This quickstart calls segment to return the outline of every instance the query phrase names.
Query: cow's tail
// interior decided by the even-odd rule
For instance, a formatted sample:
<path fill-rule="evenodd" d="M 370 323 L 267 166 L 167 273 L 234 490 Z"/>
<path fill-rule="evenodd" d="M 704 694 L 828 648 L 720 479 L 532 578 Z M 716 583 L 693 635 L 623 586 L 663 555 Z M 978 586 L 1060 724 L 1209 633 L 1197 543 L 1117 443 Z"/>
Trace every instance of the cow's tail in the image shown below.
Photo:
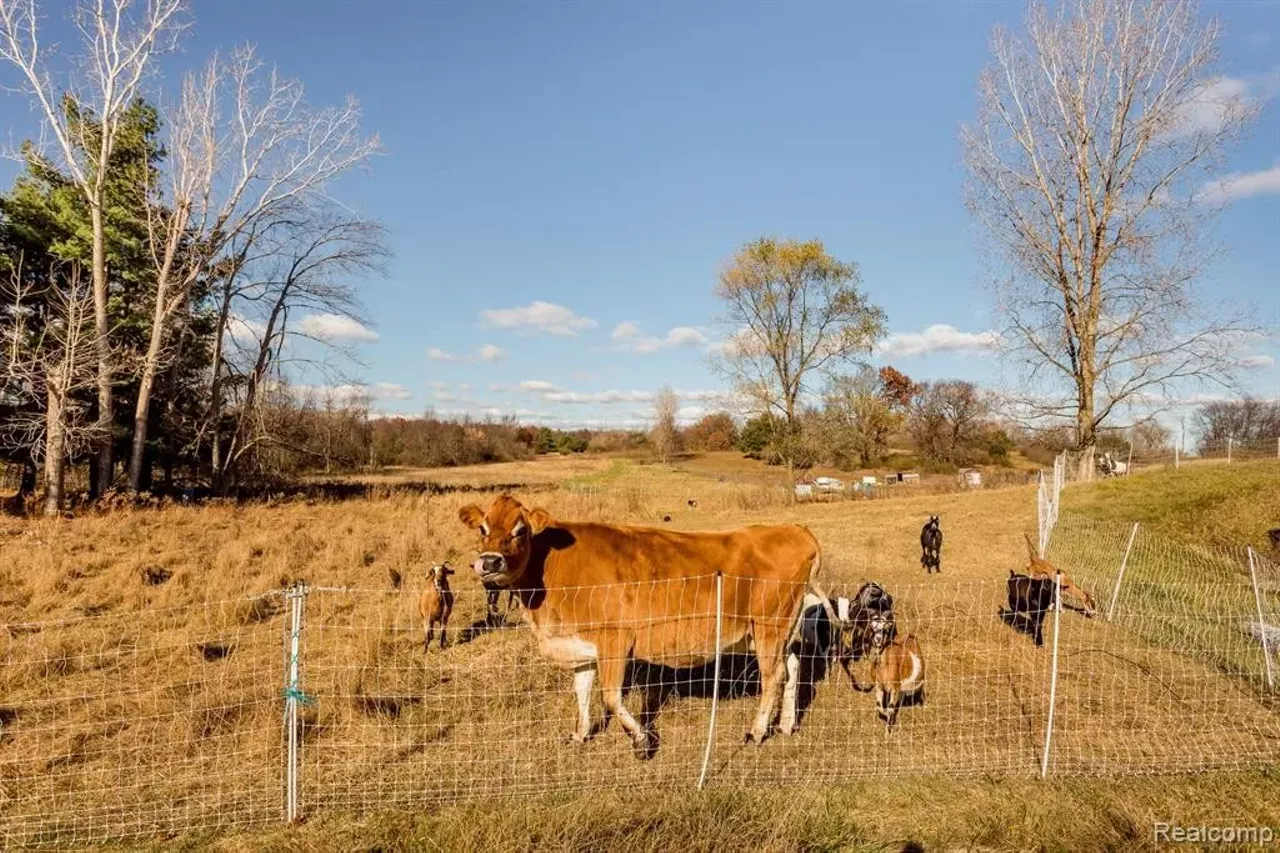
<path fill-rule="evenodd" d="M 821 569 L 821 560 L 822 554 L 821 545 L 810 531 L 810 536 L 814 543 L 815 553 L 811 564 L 808 585 L 818 596 L 829 621 L 833 628 L 838 628 L 840 624 L 829 597 L 817 579 Z"/>

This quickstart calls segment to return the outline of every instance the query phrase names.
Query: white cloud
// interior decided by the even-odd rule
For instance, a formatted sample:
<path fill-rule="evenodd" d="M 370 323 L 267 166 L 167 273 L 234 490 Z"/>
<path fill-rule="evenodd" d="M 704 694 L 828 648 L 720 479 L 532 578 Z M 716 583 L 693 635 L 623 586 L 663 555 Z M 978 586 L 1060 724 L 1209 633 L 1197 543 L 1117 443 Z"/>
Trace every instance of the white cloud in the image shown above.
<path fill-rule="evenodd" d="M 396 383 L 378 382 L 371 385 L 352 383 L 332 385 L 308 385 L 304 384 L 290 386 L 290 390 L 297 398 L 310 398 L 317 402 L 329 401 L 338 405 L 355 402 L 402 401 L 412 398 L 412 393 L 405 387 Z"/>
<path fill-rule="evenodd" d="M 524 329 L 556 336 L 569 337 L 578 335 L 581 331 L 597 327 L 597 321 L 579 315 L 569 308 L 544 301 L 536 301 L 527 306 L 504 309 L 488 309 L 481 311 L 480 318 L 481 326 L 489 328 L 512 329 Z"/>
<path fill-rule="evenodd" d="M 482 361 L 491 362 L 495 362 L 504 359 L 506 355 L 506 351 L 502 348 L 492 344 L 485 344 L 479 350 L 479 357 Z"/>
<path fill-rule="evenodd" d="M 410 398 L 412 394 L 408 389 L 401 385 L 393 383 L 378 382 L 374 384 L 370 390 L 371 397 L 376 400 L 405 400 Z"/>
<path fill-rule="evenodd" d="M 545 380 L 524 380 L 514 389 L 499 385 L 491 385 L 490 390 L 497 392 L 516 390 L 535 394 L 548 403 L 573 406 L 589 405 L 648 404 L 654 400 L 656 392 L 643 390 L 625 390 L 581 391 L 567 390 Z M 686 391 L 676 389 L 677 399 L 690 403 L 703 403 L 726 406 L 737 401 L 733 394 L 717 390 L 692 390 Z"/>
<path fill-rule="evenodd" d="M 647 402 L 653 399 L 653 392 L 641 391 L 622 391 L 612 390 L 597 392 L 578 392 L 557 390 L 543 394 L 544 399 L 551 402 L 571 404 L 612 404 L 628 402 Z"/>
<path fill-rule="evenodd" d="M 883 357 L 895 358 L 916 356 L 941 352 L 969 352 L 986 353 L 994 350 L 998 342 L 998 334 L 993 331 L 973 333 L 961 332 L 947 324 L 935 324 L 918 333 L 893 333 L 878 347 L 877 354 Z"/>
<path fill-rule="evenodd" d="M 441 381 L 432 381 L 428 386 L 435 390 L 447 390 L 452 387 L 449 383 Z"/>
<path fill-rule="evenodd" d="M 373 342 L 379 340 L 379 335 L 352 318 L 343 315 L 329 314 L 314 314 L 305 316 L 300 320 L 298 328 L 302 334 L 324 341 Z"/>
<path fill-rule="evenodd" d="M 616 326 L 611 335 L 612 339 L 617 340 L 625 340 L 638 337 L 642 334 L 638 325 L 629 321 L 624 321 Z"/>
<path fill-rule="evenodd" d="M 1221 132 L 1231 123 L 1238 120 L 1257 102 L 1250 82 L 1242 79 L 1227 77 L 1219 77 L 1194 89 L 1187 98 L 1174 112 L 1173 125 L 1170 130 L 1170 136 L 1211 136 Z"/>
<path fill-rule="evenodd" d="M 1275 358 L 1269 355 L 1263 354 L 1257 354 L 1244 357 L 1236 361 L 1237 366 L 1247 369 L 1260 369 L 1274 366 L 1276 362 Z"/>
<path fill-rule="evenodd" d="M 709 342 L 703 332 L 693 327 L 680 326 L 670 329 L 664 337 L 645 336 L 638 325 L 629 321 L 624 321 L 616 326 L 611 335 L 612 339 L 617 342 L 615 349 L 640 354 L 650 354 L 664 349 L 703 346 Z"/>
<path fill-rule="evenodd" d="M 1235 173 L 1219 179 L 1205 183 L 1196 194 L 1196 200 L 1210 204 L 1218 204 L 1258 195 L 1280 194 L 1280 164 L 1267 169 L 1251 172 Z"/>
<path fill-rule="evenodd" d="M 266 331 L 266 325 L 260 321 L 232 313 L 228 318 L 226 330 L 228 335 L 237 343 L 260 342 Z"/>
<path fill-rule="evenodd" d="M 429 360 L 447 362 L 457 361 L 459 357 L 436 347 L 429 347 L 426 354 Z"/>

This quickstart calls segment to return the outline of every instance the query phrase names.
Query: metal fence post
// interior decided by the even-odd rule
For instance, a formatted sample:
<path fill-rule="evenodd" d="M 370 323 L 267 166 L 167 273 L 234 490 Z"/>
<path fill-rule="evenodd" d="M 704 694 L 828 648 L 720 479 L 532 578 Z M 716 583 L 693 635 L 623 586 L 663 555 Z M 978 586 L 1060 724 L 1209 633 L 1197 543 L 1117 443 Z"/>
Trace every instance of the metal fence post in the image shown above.
<path fill-rule="evenodd" d="M 1274 690 L 1274 682 L 1271 657 L 1267 633 L 1268 627 L 1264 619 L 1261 593 L 1257 578 L 1255 554 L 1252 546 L 1247 546 L 1250 572 L 1258 618 L 1259 632 L 1264 654 L 1266 679 L 1270 690 Z"/>
<path fill-rule="evenodd" d="M 721 669 L 722 654 L 721 649 L 722 633 L 723 583 L 723 571 L 717 571 L 715 578 L 716 604 L 715 625 L 715 642 L 713 676 L 713 687 L 710 719 L 701 770 L 697 786 L 698 790 L 702 790 L 705 784 L 714 743 Z"/>
<path fill-rule="evenodd" d="M 1061 572 L 1055 572 L 1054 609 L 1054 633 L 1052 650 L 1051 677 L 1049 701 L 1049 708 L 1041 767 L 1041 779 L 1046 778 L 1050 758 L 1051 742 L 1055 720 L 1056 700 L 1056 691 L 1058 679 L 1060 616 L 1062 607 L 1061 598 Z"/>
<path fill-rule="evenodd" d="M 1118 596 L 1129 558 L 1139 527 L 1139 523 L 1135 522 L 1132 529 L 1121 564 L 1109 606 L 1107 616 L 1108 623 L 1113 620 L 1114 613 L 1118 600 Z"/>
<path fill-rule="evenodd" d="M 286 599 L 289 605 L 289 618 L 286 637 L 287 647 L 284 724 L 286 728 L 285 735 L 285 821 L 290 824 L 296 821 L 300 814 L 300 802 L 298 709 L 300 704 L 309 703 L 310 699 L 302 692 L 300 684 L 301 659 L 301 641 L 305 600 L 308 591 L 305 585 L 299 584 L 286 591 Z"/>

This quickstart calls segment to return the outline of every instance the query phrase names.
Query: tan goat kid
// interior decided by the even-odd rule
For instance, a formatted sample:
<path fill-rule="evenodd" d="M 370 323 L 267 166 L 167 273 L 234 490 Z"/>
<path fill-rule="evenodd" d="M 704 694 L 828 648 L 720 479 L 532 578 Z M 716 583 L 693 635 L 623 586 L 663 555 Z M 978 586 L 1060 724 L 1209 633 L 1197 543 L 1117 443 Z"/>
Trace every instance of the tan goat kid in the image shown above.
<path fill-rule="evenodd" d="M 896 623 L 890 613 L 874 617 L 872 623 L 872 646 L 874 650 L 873 670 L 877 713 L 888 729 L 895 724 L 898 711 L 905 699 L 920 704 L 924 703 L 925 667 L 919 644 L 914 635 L 896 638 Z"/>
<path fill-rule="evenodd" d="M 428 576 L 429 582 L 419 599 L 419 612 L 423 620 L 424 640 L 424 653 L 428 652 L 436 625 L 440 625 L 440 649 L 447 647 L 447 625 L 454 603 L 454 595 L 448 583 L 448 576 L 454 574 L 454 570 L 446 565 L 437 565 L 432 568 Z"/>

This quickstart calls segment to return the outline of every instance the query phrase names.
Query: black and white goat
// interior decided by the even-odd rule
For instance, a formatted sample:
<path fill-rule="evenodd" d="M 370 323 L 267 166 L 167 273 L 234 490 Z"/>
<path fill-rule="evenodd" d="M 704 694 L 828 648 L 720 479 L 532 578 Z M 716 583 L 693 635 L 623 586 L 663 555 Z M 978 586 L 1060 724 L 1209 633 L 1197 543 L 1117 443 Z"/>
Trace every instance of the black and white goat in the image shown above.
<path fill-rule="evenodd" d="M 943 538 L 940 528 L 940 518 L 936 515 L 931 515 L 928 521 L 921 530 L 920 541 L 922 551 L 921 564 L 927 573 L 940 572 L 940 554 Z"/>

